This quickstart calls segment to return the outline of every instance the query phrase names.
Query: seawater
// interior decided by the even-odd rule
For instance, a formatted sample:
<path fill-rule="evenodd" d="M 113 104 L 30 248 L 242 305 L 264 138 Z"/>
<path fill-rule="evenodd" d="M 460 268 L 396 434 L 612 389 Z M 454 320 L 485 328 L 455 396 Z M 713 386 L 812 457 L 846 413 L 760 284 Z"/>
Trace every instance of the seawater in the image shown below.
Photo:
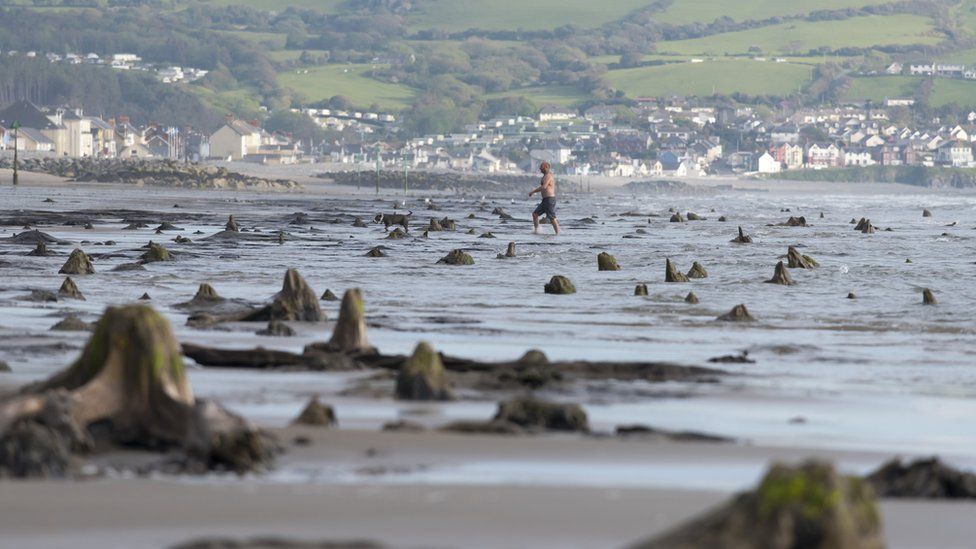
<path fill-rule="evenodd" d="M 317 293 L 360 287 L 365 295 L 371 342 L 387 353 L 409 353 L 420 339 L 447 353 L 486 360 L 514 359 L 533 347 L 556 359 L 664 361 L 721 368 L 736 374 L 713 384 L 602 383 L 578 394 L 558 394 L 556 398 L 582 398 L 595 427 L 607 430 L 620 423 L 645 423 L 659 428 L 700 430 L 763 444 L 941 454 L 963 463 L 976 463 L 976 323 L 973 317 L 976 195 L 908 189 L 871 193 L 866 186 L 825 186 L 825 192 L 800 191 L 786 184 L 767 192 L 722 190 L 684 195 L 637 195 L 624 191 L 562 195 L 558 206 L 563 235 L 532 235 L 529 215 L 535 203 L 524 196 L 472 197 L 385 194 L 330 197 L 314 188 L 305 193 L 267 194 L 88 185 L 0 187 L 0 219 L 17 210 L 129 209 L 173 214 L 182 232 L 124 231 L 120 215 L 93 216 L 96 228 L 39 225 L 39 229 L 72 242 L 115 240 L 116 246 L 78 245 L 90 253 L 119 253 L 96 262 L 97 275 L 74 277 L 88 301 L 39 304 L 15 299 L 35 288 L 56 291 L 64 277 L 56 273 L 72 246 L 52 246 L 63 255 L 45 258 L 24 257 L 31 248 L 4 243 L 20 226 L 0 226 L 0 354 L 15 370 L 0 381 L 11 385 L 47 376 L 71 362 L 86 334 L 49 332 L 49 328 L 69 311 L 94 321 L 106 305 L 130 303 L 148 291 L 151 305 L 171 319 L 180 341 L 243 349 L 259 345 L 299 352 L 306 343 L 327 339 L 339 304 L 324 303 L 330 323 L 298 326 L 298 338 L 266 338 L 249 331 L 194 330 L 185 326 L 186 315 L 172 306 L 192 298 L 199 283 L 210 282 L 222 296 L 263 303 L 279 290 L 286 267 L 297 268 Z M 344 428 L 374 428 L 391 419 L 410 417 L 432 422 L 491 416 L 495 403 L 479 400 L 421 406 L 337 395 L 362 373 L 263 372 L 191 368 L 190 377 L 197 395 L 216 398 L 263 425 L 285 425 L 314 393 L 333 401 Z M 242 227 L 289 234 L 285 244 L 207 242 L 203 237 L 220 231 L 231 213 Z M 392 213 L 394 201 L 413 211 L 410 237 L 389 241 L 382 226 L 351 227 L 354 215 L 370 222 L 376 213 Z M 791 269 L 796 286 L 765 284 L 791 244 L 820 263 L 816 270 Z M 143 272 L 109 272 L 114 265 L 133 261 L 151 239 L 178 253 L 177 262 L 148 264 Z M 710 277 L 688 283 L 664 283 L 666 257 L 684 271 L 699 260 Z M 573 296 L 546 296 L 541 287 L 556 273 L 570 277 L 579 291 Z M 715 318 L 742 302 L 758 320 L 748 324 L 715 322 Z M 460 268 L 436 264 L 438 259 L 454 248 L 466 248 L 476 264 Z M 429 217 L 456 219 L 459 230 L 420 236 Z M 595 255 L 603 250 L 615 255 L 623 270 L 598 273 Z M 708 358 L 747 351 L 755 364 L 708 364 Z M 706 217 L 705 222 L 669 223 L 669 208 Z M 869 236 L 854 231 L 850 219 L 870 218 L 878 232 Z M 792 216 L 805 216 L 811 227 L 772 227 Z M 730 244 L 739 225 L 755 239 L 753 245 Z M 495 259 L 511 240 L 517 244 L 517 259 Z M 933 289 L 939 305 L 922 306 L 921 289 Z M 388 258 L 366 258 L 367 249 L 386 246 Z M 497 206 L 518 218 L 504 223 L 490 211 Z M 296 212 L 308 213 L 309 225 L 289 225 Z M 647 283 L 650 297 L 632 295 L 637 283 Z M 693 290 L 702 302 L 691 306 L 682 299 Z M 428 211 L 423 198 L 432 198 L 443 210 Z M 178 233 L 193 239 L 192 245 L 171 242 Z M 935 216 L 922 218 L 922 207 L 930 208 Z M 55 342 L 66 342 L 71 348 L 51 349 Z M 490 230 L 497 238 L 477 238 Z"/>

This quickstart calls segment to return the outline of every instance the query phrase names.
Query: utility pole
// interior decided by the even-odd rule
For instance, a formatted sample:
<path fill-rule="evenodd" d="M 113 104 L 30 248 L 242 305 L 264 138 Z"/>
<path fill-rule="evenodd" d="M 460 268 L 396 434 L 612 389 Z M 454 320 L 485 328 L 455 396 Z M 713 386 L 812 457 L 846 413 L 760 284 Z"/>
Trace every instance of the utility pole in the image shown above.
<path fill-rule="evenodd" d="M 376 160 L 376 172 L 375 181 L 376 187 L 375 191 L 378 196 L 380 189 L 380 172 L 381 166 L 380 147 L 378 143 L 375 148 Z"/>
<path fill-rule="evenodd" d="M 21 126 L 19 122 L 15 121 L 11 127 L 14 133 L 14 152 L 13 171 L 13 175 L 12 179 L 13 185 L 18 185 L 19 181 L 19 176 L 18 169 L 19 171 L 18 154 L 18 131 Z"/>

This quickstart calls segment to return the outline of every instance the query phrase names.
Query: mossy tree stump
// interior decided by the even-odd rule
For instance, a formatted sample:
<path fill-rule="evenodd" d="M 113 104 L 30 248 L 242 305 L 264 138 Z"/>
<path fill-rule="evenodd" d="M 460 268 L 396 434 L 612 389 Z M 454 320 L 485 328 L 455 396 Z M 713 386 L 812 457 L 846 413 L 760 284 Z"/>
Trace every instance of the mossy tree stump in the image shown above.
<path fill-rule="evenodd" d="M 395 393 L 397 398 L 405 400 L 454 400 L 454 395 L 450 388 L 450 384 L 440 356 L 427 342 L 420 342 L 415 349 L 411 357 L 402 365 L 397 378 Z"/>

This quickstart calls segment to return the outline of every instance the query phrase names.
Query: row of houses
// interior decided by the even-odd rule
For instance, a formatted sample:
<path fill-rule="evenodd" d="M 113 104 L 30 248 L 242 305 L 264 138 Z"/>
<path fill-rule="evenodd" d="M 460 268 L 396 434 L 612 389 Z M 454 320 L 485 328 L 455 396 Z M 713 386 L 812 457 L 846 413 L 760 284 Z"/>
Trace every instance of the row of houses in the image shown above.
<path fill-rule="evenodd" d="M 135 159 L 158 158 L 199 160 L 210 159 L 233 160 L 267 163 L 293 163 L 299 161 L 303 155 L 298 143 L 281 134 L 267 132 L 255 124 L 228 116 L 223 126 L 211 134 L 203 134 L 188 128 L 170 127 L 152 123 L 136 128 L 127 116 L 106 119 L 85 115 L 82 109 L 62 107 L 40 107 L 28 101 L 20 101 L 0 110 L 0 150 L 11 150 L 15 147 L 20 151 L 70 157 L 130 158 Z"/>
<path fill-rule="evenodd" d="M 34 51 L 21 52 L 16 50 L 9 50 L 0 53 L 9 57 L 22 56 L 28 58 L 42 58 L 51 63 L 57 63 L 73 65 L 84 64 L 105 66 L 115 70 L 129 70 L 144 71 L 152 73 L 163 83 L 172 84 L 180 82 L 193 82 L 202 78 L 210 72 L 202 69 L 144 62 L 141 57 L 130 53 L 119 53 L 103 56 L 94 53 L 82 54 L 69 53 L 63 54 L 51 52 L 41 53 Z"/>

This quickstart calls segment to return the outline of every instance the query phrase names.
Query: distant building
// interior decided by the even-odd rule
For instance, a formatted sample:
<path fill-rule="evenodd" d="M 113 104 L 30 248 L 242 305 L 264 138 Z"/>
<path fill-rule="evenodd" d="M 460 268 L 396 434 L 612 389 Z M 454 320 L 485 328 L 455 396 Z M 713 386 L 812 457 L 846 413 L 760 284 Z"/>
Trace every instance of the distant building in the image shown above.
<path fill-rule="evenodd" d="M 547 105 L 540 110 L 538 118 L 540 122 L 569 120 L 575 118 L 577 115 L 576 111 L 562 107 L 560 107 L 553 105 Z"/>
<path fill-rule="evenodd" d="M 777 173 L 781 171 L 781 163 L 774 158 L 769 152 L 764 152 L 756 156 L 755 163 L 755 170 L 759 173 L 769 174 L 770 173 Z"/>
<path fill-rule="evenodd" d="M 232 160 L 242 160 L 245 155 L 257 153 L 262 143 L 262 133 L 260 129 L 244 121 L 236 119 L 228 119 L 224 125 L 210 136 L 210 152 L 212 156 L 219 158 L 228 158 Z"/>

